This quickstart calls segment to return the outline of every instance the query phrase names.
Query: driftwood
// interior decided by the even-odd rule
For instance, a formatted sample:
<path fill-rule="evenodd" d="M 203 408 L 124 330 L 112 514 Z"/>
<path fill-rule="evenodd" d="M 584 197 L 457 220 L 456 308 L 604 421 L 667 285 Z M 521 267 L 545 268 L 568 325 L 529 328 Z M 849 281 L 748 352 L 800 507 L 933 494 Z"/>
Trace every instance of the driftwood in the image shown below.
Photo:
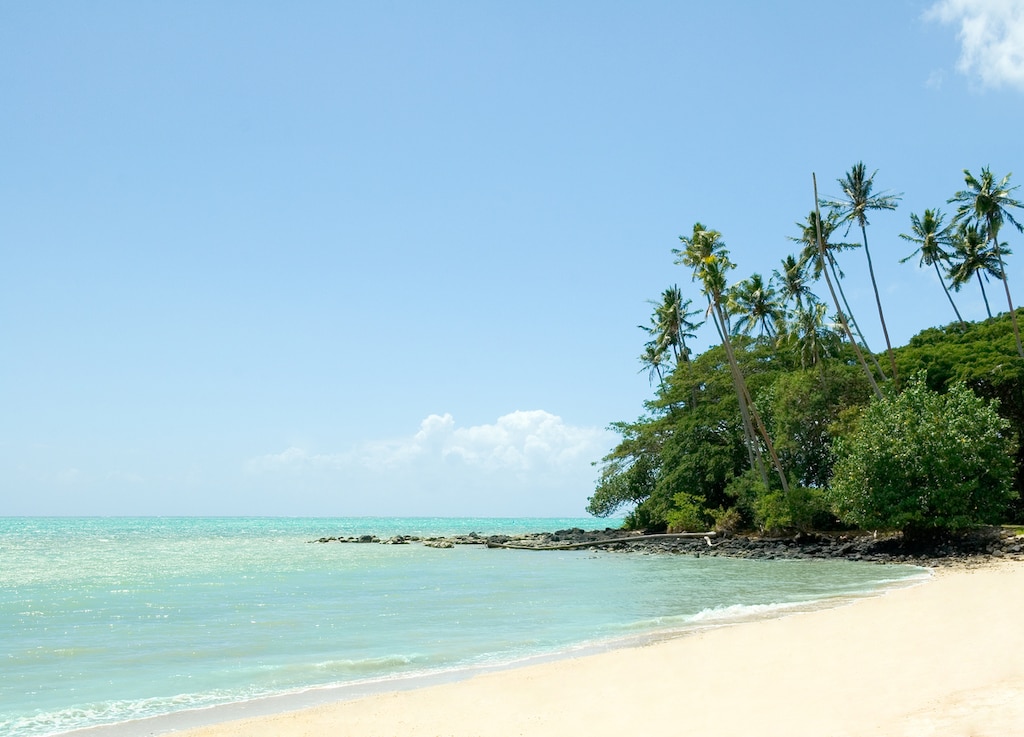
<path fill-rule="evenodd" d="M 488 548 L 497 548 L 523 550 L 564 550 L 602 546 L 621 543 L 640 542 L 662 539 L 706 538 L 709 546 L 713 543 L 709 539 L 717 536 L 713 530 L 709 532 L 683 533 L 677 533 L 642 535 L 636 535 L 625 537 L 541 546 L 491 542 L 486 543 Z"/>

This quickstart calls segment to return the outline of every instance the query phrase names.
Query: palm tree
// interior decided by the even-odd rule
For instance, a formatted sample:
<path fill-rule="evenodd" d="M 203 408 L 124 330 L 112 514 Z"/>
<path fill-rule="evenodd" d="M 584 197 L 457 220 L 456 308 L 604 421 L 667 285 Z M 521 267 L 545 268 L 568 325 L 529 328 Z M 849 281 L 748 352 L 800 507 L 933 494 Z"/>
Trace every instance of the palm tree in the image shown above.
<path fill-rule="evenodd" d="M 831 237 L 840 224 L 840 214 L 834 210 L 829 211 L 823 220 L 820 216 L 817 206 L 808 216 L 805 223 L 795 223 L 800 230 L 800 235 L 789 239 L 802 245 L 801 262 L 813 264 L 813 275 L 815 279 L 821 278 L 826 268 L 830 270 L 832 279 L 829 286 L 834 285 L 845 309 L 844 316 L 860 344 L 863 345 L 880 377 L 884 380 L 887 378 L 866 341 L 849 304 L 842 286 L 843 273 L 839 266 L 835 254 L 841 251 L 859 247 L 859 244 L 832 242 Z M 820 233 L 823 256 L 819 252 L 818 238 Z"/>
<path fill-rule="evenodd" d="M 785 257 L 781 262 L 782 269 L 773 270 L 773 279 L 779 283 L 784 306 L 788 306 L 790 301 L 794 302 L 794 307 L 798 310 L 804 307 L 805 301 L 809 306 L 818 300 L 807 284 L 806 271 L 806 260 L 797 258 L 792 254 Z"/>
<path fill-rule="evenodd" d="M 1002 271 L 999 260 L 994 251 L 988 247 L 988 238 L 984 231 L 975 224 L 961 223 L 951 239 L 954 250 L 948 272 L 954 290 L 958 291 L 973 278 L 977 278 L 987 312 L 987 316 L 991 319 L 992 315 L 984 284 L 990 278 L 1002 279 Z M 1006 244 L 1002 244 L 1000 252 L 1010 254 Z"/>
<path fill-rule="evenodd" d="M 837 312 L 837 316 L 844 331 L 851 344 L 860 363 L 877 398 L 881 400 L 883 396 L 857 342 L 854 337 L 848 321 L 842 310 L 828 270 L 821 269 Z M 814 189 L 815 205 L 816 240 L 818 249 L 818 259 L 823 263 L 827 254 L 821 232 L 822 221 L 818 209 L 820 201 L 818 195 L 816 176 L 812 171 L 812 180 Z"/>
<path fill-rule="evenodd" d="M 862 231 L 862 237 L 877 308 L 894 380 L 898 384 L 898 377 L 894 355 L 888 333 L 874 271 L 866 233 L 868 221 L 868 212 L 872 210 L 895 210 L 900 196 L 884 193 L 872 194 L 873 180 L 877 170 L 867 177 L 864 162 L 857 162 L 843 178 L 837 180 L 844 194 L 844 199 L 827 202 L 826 204 L 839 209 L 841 221 L 850 224 L 856 223 Z"/>
<path fill-rule="evenodd" d="M 836 355 L 839 347 L 840 337 L 835 330 L 826 324 L 826 306 L 822 303 L 816 302 L 805 307 L 800 305 L 795 311 L 793 320 L 788 323 L 786 333 L 781 337 L 787 341 L 798 343 L 801 367 L 822 365 L 822 359 Z"/>
<path fill-rule="evenodd" d="M 760 274 L 756 273 L 749 278 L 738 283 L 728 290 L 727 299 L 727 308 L 730 313 L 739 316 L 733 330 L 749 335 L 755 327 L 759 328 L 760 335 L 775 338 L 784 320 L 783 311 L 777 297 L 777 293 L 771 281 L 767 285 Z"/>
<path fill-rule="evenodd" d="M 912 234 L 900 234 L 900 237 L 919 246 L 916 250 L 899 262 L 904 263 L 920 253 L 919 266 L 933 266 L 943 289 L 961 325 L 966 325 L 950 293 L 939 267 L 940 263 L 949 264 L 950 254 L 944 247 L 950 246 L 952 242 L 953 224 L 943 226 L 944 215 L 941 211 L 926 209 L 920 218 L 915 214 L 911 213 Z"/>
<path fill-rule="evenodd" d="M 683 300 L 681 290 L 676 284 L 663 291 L 661 302 L 651 302 L 655 307 L 650 328 L 645 328 L 655 339 L 658 349 L 663 352 L 670 350 L 676 365 L 689 361 L 690 352 L 685 340 L 695 338 L 694 332 L 702 323 L 694 323 L 689 319 L 698 314 L 699 310 L 689 310 L 691 299 Z"/>
<path fill-rule="evenodd" d="M 684 265 L 696 271 L 711 257 L 725 257 L 727 250 L 724 243 L 721 239 L 721 234 L 716 231 L 709 230 L 699 222 L 694 224 L 691 237 L 679 236 L 679 240 L 685 248 L 679 249 L 672 249 L 672 253 L 676 256 L 675 263 Z M 717 320 L 712 320 L 723 339 L 722 330 Z M 708 294 L 708 314 L 711 310 L 711 298 Z M 728 330 L 728 316 L 726 316 L 726 330 Z"/>
<path fill-rule="evenodd" d="M 965 168 L 964 172 L 967 189 L 957 192 L 948 202 L 960 204 L 954 222 L 972 220 L 980 225 L 984 225 L 998 262 L 1019 354 L 1024 360 L 1024 347 L 1021 342 L 1020 333 L 1011 297 L 1000 245 L 998 241 L 1000 227 L 1007 220 L 1023 233 L 1024 227 L 1013 218 L 1009 208 L 1024 208 L 1024 204 L 1010 196 L 1017 187 L 1009 187 L 1010 172 L 997 183 L 988 167 L 983 167 L 980 177 L 976 178 Z"/>
<path fill-rule="evenodd" d="M 728 322 L 723 302 L 726 289 L 726 273 L 735 266 L 730 260 L 720 233 L 707 229 L 698 222 L 694 227 L 692 238 L 681 240 L 687 245 L 685 251 L 674 250 L 680 262 L 692 266 L 694 273 L 693 278 L 702 284 L 702 289 L 709 301 L 709 311 L 718 327 L 726 357 L 730 367 L 737 395 L 752 464 L 759 472 L 764 484 L 768 489 L 768 478 L 764 467 L 761 446 L 757 439 L 758 433 L 768 451 L 785 493 L 789 491 L 788 482 L 770 437 L 750 394 L 736 358 L 729 335 Z"/>
<path fill-rule="evenodd" d="M 645 344 L 645 351 L 640 357 L 640 361 L 643 365 L 639 372 L 648 371 L 649 382 L 653 384 L 656 375 L 660 387 L 664 382 L 662 368 L 664 364 L 664 351 L 660 350 L 656 342 L 652 341 Z"/>

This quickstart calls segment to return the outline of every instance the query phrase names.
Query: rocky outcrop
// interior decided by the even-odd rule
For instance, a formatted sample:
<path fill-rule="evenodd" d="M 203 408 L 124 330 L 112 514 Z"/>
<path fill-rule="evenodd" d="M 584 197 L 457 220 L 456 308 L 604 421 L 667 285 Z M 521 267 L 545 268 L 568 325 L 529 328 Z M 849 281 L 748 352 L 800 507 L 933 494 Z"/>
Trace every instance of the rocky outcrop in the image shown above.
<path fill-rule="evenodd" d="M 717 537 L 714 533 L 654 534 L 633 533 L 613 528 L 587 531 L 577 528 L 516 536 L 468 534 L 444 537 L 401 536 L 383 539 L 376 536 L 324 537 L 309 542 L 320 542 L 402 544 L 417 543 L 436 548 L 451 548 L 457 545 L 484 545 L 494 548 L 549 550 L 589 548 L 644 554 L 669 554 L 760 559 L 797 559 L 818 558 L 927 565 L 938 565 L 977 562 L 991 557 L 1024 560 L 1024 537 L 1009 529 L 996 527 L 974 530 L 968 533 L 921 541 L 908 540 L 897 534 L 816 533 L 777 538 L 750 536 Z"/>

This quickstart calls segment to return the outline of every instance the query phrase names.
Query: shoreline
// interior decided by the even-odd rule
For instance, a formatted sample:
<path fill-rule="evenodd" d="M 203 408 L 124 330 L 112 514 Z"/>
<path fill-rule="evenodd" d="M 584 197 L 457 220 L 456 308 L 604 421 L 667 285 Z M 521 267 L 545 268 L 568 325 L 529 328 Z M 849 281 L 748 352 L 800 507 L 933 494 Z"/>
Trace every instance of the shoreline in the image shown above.
<path fill-rule="evenodd" d="M 453 681 L 322 704 L 302 709 L 166 732 L 177 737 L 283 737 L 315 734 L 366 735 L 558 735 L 584 730 L 590 735 L 618 735 L 637 728 L 715 732 L 719 735 L 748 735 L 755 730 L 801 735 L 981 735 L 1011 734 L 1024 719 L 1024 661 L 1011 655 L 1024 649 L 1024 630 L 1018 618 L 1024 609 L 1024 563 L 990 559 L 984 566 L 938 567 L 926 581 L 826 608 L 698 631 L 645 644 L 498 670 Z"/>
<path fill-rule="evenodd" d="M 135 737 L 139 735 L 188 735 L 197 730 L 214 729 L 233 722 L 267 718 L 365 699 L 459 683 L 485 676 L 532 668 L 553 663 L 579 660 L 617 651 L 648 647 L 710 631 L 848 606 L 863 600 L 884 596 L 892 591 L 926 584 L 934 575 L 933 569 L 918 566 L 918 573 L 881 582 L 877 589 L 830 595 L 824 598 L 759 605 L 737 605 L 701 611 L 682 624 L 669 624 L 657 629 L 647 629 L 634 633 L 576 643 L 555 651 L 521 656 L 511 660 L 458 665 L 453 667 L 386 677 L 308 687 L 231 702 L 198 707 L 121 722 L 90 727 L 60 733 L 60 737 Z M 901 568 L 914 567 L 902 563 Z"/>

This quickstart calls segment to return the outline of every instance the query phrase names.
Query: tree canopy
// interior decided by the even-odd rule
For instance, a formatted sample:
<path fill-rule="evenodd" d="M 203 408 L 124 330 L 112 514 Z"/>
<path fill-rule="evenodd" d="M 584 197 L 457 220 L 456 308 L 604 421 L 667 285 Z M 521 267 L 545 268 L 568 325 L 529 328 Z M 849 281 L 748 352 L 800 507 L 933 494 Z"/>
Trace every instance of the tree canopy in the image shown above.
<path fill-rule="evenodd" d="M 839 459 L 827 495 L 839 519 L 866 529 L 897 529 L 914 536 L 941 531 L 957 531 L 976 524 L 1000 522 L 1010 500 L 1017 495 L 1012 489 L 1014 440 L 1009 431 L 1010 423 L 998 415 L 994 408 L 958 381 L 943 394 L 928 388 L 923 371 L 901 392 L 870 402 L 850 436 L 840 439 L 837 453 Z"/>
<path fill-rule="evenodd" d="M 939 298 L 953 306 L 956 322 L 922 331 L 905 346 L 891 348 L 888 374 L 845 321 L 850 306 L 840 299 L 843 278 L 834 254 L 850 245 L 827 242 L 843 221 L 861 227 L 866 252 L 867 211 L 895 209 L 898 196 L 871 193 L 871 178 L 860 163 L 841 181 L 846 196 L 821 214 L 813 210 L 797 239 L 801 253 L 783 256 L 769 280 L 757 273 L 729 284 L 734 268 L 722 233 L 697 222 L 673 254 L 694 277 L 690 289 L 671 286 L 655 301 L 642 363 L 658 386 L 639 419 L 611 424 L 622 440 L 600 463 L 600 476 L 586 511 L 603 517 L 627 509 L 627 527 L 654 529 L 759 529 L 767 532 L 853 525 L 918 532 L 959 529 L 977 523 L 1024 520 L 1020 493 L 1024 458 L 1016 439 L 1024 436 L 1024 362 L 1018 354 L 1015 314 L 1005 313 L 976 324 L 962 320 L 945 285 L 947 278 L 956 290 L 983 273 L 1004 278 L 1001 259 L 1011 253 L 1008 245 L 989 238 L 1018 203 L 1007 198 L 1008 176 L 993 186 L 1004 219 L 979 212 L 977 188 L 952 198 L 962 206 L 952 224 L 935 208 L 910 217 L 909 235 L 902 236 L 917 248 L 904 259 L 935 270 L 944 289 Z M 705 302 L 718 343 L 697 356 L 687 346 L 701 325 L 690 320 L 692 299 Z M 822 278 L 827 280 L 836 314 L 813 291 Z M 991 254 L 965 265 L 967 248 Z M 893 377 L 914 377 L 902 391 Z M 901 253 L 890 246 L 893 264 Z"/>

